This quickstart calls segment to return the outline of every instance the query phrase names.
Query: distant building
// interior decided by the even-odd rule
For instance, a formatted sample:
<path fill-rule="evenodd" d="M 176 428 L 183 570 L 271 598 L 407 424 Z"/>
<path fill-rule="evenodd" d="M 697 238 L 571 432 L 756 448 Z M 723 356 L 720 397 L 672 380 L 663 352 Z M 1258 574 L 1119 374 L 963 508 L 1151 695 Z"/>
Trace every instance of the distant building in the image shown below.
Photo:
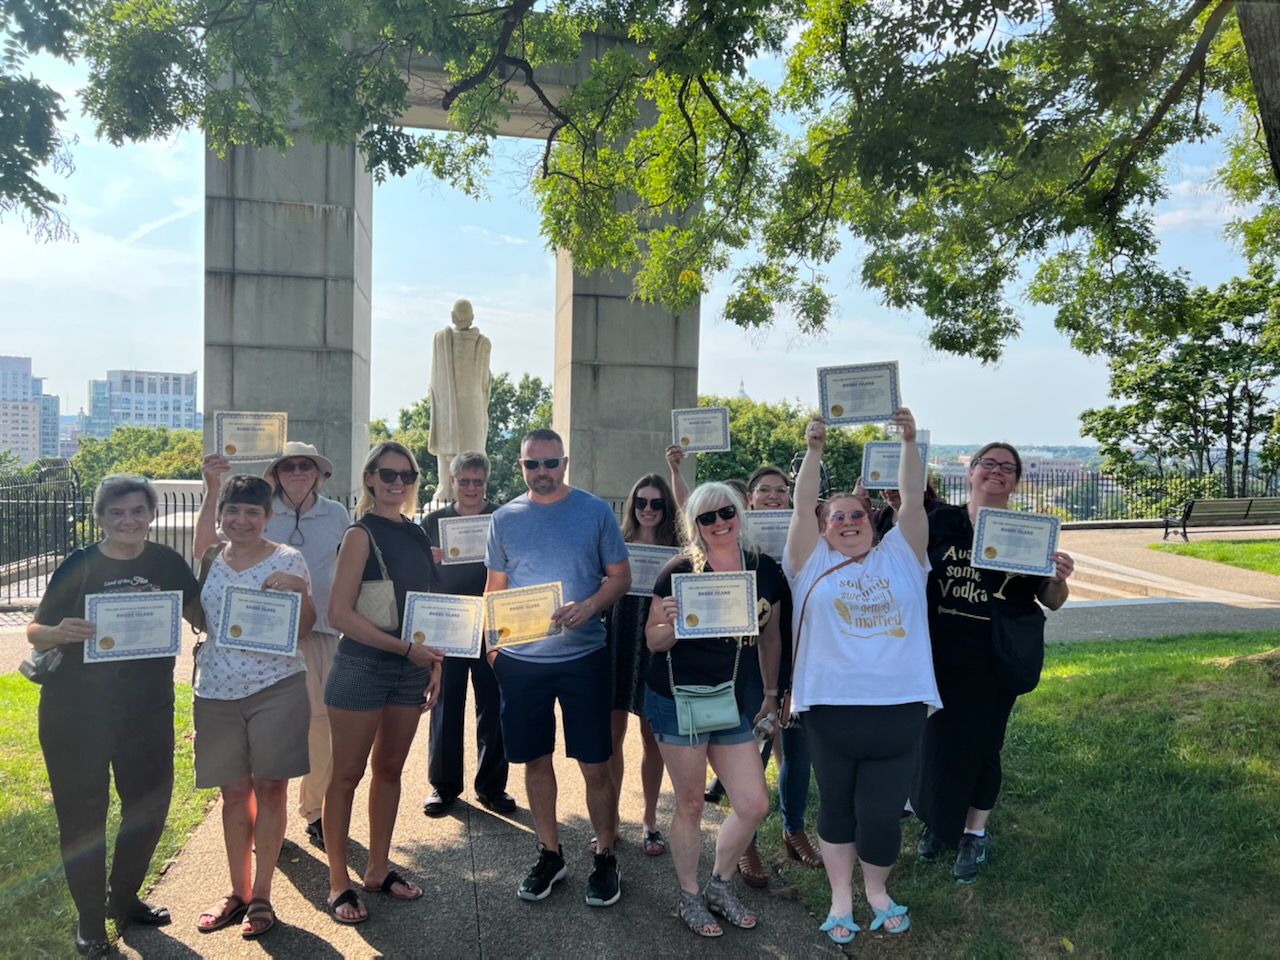
<path fill-rule="evenodd" d="M 59 397 L 45 393 L 43 387 L 44 378 L 32 376 L 32 361 L 30 357 L 0 356 L 0 451 L 9 450 L 24 464 L 43 457 L 57 457 L 59 453 Z"/>
<path fill-rule="evenodd" d="M 201 418 L 196 409 L 197 374 L 130 370 L 109 370 L 105 380 L 91 380 L 88 385 L 89 411 L 81 418 L 80 433 L 96 437 L 108 437 L 116 427 L 124 425 L 154 427 L 163 426 L 175 429 L 197 429 L 201 427 Z"/>

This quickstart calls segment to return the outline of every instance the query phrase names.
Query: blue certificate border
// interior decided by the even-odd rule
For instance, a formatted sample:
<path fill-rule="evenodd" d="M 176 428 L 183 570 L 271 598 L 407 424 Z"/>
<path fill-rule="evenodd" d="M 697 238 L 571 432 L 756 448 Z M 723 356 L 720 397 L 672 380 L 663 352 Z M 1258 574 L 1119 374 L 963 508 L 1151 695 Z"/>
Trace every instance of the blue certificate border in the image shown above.
<path fill-rule="evenodd" d="M 785 548 L 786 536 L 789 531 L 791 519 L 794 513 L 794 509 L 748 510 L 745 516 L 747 531 L 760 543 L 761 537 L 755 527 L 768 525 L 769 521 L 782 519 L 784 514 L 787 519 L 786 529 L 783 533 L 782 548 L 778 554 L 768 554 L 780 562 Z"/>
<path fill-rule="evenodd" d="M 421 603 L 428 602 L 438 605 L 472 608 L 479 606 L 477 614 L 474 618 L 471 642 L 467 648 L 441 647 L 427 639 L 423 644 L 442 650 L 447 656 L 476 659 L 480 656 L 483 636 L 484 606 L 482 597 L 433 594 L 418 592 L 409 592 L 406 596 L 405 622 L 404 631 L 407 633 L 413 620 L 415 608 Z M 410 636 L 402 636 L 406 641 L 413 642 Z"/>
<path fill-rule="evenodd" d="M 300 616 L 301 594 L 289 591 L 264 591 L 242 586 L 228 585 L 224 590 L 221 606 L 221 624 L 216 646 L 226 649 L 238 650 L 246 652 L 255 651 L 289 657 L 298 655 L 298 628 Z M 259 600 L 265 597 L 275 600 L 285 599 L 290 604 L 290 631 L 293 639 L 291 648 L 287 651 L 275 645 L 243 638 L 233 639 L 225 636 L 230 616 L 230 606 L 234 596 L 243 594 Z"/>
<path fill-rule="evenodd" d="M 629 559 L 637 554 L 644 555 L 663 555 L 663 566 L 680 553 L 679 548 L 650 544 L 626 543 Z M 628 588 L 628 595 L 634 596 L 653 597 L 652 589 L 645 591 Z"/>
<path fill-rule="evenodd" d="M 439 528 L 440 546 L 442 550 L 441 565 L 462 565 L 472 563 L 482 563 L 485 550 L 483 546 L 478 556 L 471 558 L 450 558 L 447 553 L 448 546 L 446 534 L 450 528 L 465 527 L 469 524 L 461 521 L 469 521 L 471 525 L 479 526 L 479 519 L 484 519 L 486 531 L 491 524 L 492 514 L 481 514 L 473 516 L 440 517 Z"/>
<path fill-rule="evenodd" d="M 267 462 L 282 454 L 287 436 L 287 414 L 280 412 L 256 412 L 216 411 L 215 416 L 215 452 L 231 462 Z M 224 419 L 228 416 L 245 420 L 275 420 L 278 425 L 278 435 L 276 441 L 274 455 L 265 459 L 256 455 L 224 454 Z"/>
<path fill-rule="evenodd" d="M 827 424 L 834 425 L 872 423 L 886 422 L 901 405 L 898 361 L 882 362 L 825 367 L 821 367 L 817 370 L 819 401 L 819 411 Z M 843 373 L 860 372 L 870 373 L 879 371 L 888 372 L 890 379 L 890 400 L 892 409 L 885 413 L 851 416 L 833 417 L 828 414 L 829 404 L 826 377 Z"/>
<path fill-rule="evenodd" d="M 167 647 L 150 651 L 145 656 L 136 650 L 115 650 L 103 651 L 97 645 L 97 634 L 84 643 L 84 663 L 92 662 L 172 656 L 177 656 L 181 650 L 183 595 L 181 591 L 158 591 L 154 592 L 126 592 L 86 595 L 86 619 L 96 623 L 100 608 L 128 604 L 135 604 L 139 601 L 168 607 L 171 629 L 170 643 Z"/>
<path fill-rule="evenodd" d="M 730 449 L 729 410 L 726 406 L 710 407 L 682 408 L 672 410 L 671 415 L 673 443 L 682 447 L 684 451 L 692 453 L 701 452 L 723 452 Z M 678 426 L 678 415 L 691 413 L 704 414 L 716 413 L 721 421 L 721 432 L 717 444 L 691 444 L 687 446 L 680 444 L 680 432 Z"/>
<path fill-rule="evenodd" d="M 1061 521 L 1057 516 L 1019 511 L 1004 510 L 988 507 L 979 508 L 971 552 L 970 564 L 976 568 L 991 569 L 1028 575 L 1051 576 L 1055 571 L 1055 563 L 1047 557 L 1056 551 Z M 988 521 L 1003 520 L 1051 527 L 1045 567 L 1013 562 L 985 561 L 979 555 L 978 548 Z"/>
<path fill-rule="evenodd" d="M 752 600 L 752 623 L 743 631 L 727 630 L 722 627 L 690 627 L 686 624 L 678 624 L 676 628 L 676 636 L 680 639 L 716 638 L 730 636 L 757 636 L 759 627 L 756 617 L 757 602 L 756 579 L 755 570 L 703 573 L 673 574 L 673 592 L 679 612 L 685 585 L 710 583 L 712 579 L 731 582 L 735 580 L 743 580 L 747 582 L 748 595 Z"/>
<path fill-rule="evenodd" d="M 901 447 L 901 440 L 889 440 L 887 441 L 867 441 L 863 446 L 862 477 L 862 486 L 867 489 L 896 489 L 898 485 L 898 478 L 896 474 L 892 477 L 872 481 L 869 476 L 872 451 L 878 448 Z M 916 444 L 922 460 L 922 466 L 927 476 L 928 450 L 928 444 Z"/>

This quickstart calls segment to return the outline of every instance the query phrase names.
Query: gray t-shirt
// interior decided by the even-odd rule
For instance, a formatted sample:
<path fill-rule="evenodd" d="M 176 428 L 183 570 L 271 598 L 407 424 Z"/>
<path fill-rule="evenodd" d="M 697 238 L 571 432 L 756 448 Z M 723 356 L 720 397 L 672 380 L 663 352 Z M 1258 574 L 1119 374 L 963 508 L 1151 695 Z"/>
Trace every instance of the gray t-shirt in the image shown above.
<path fill-rule="evenodd" d="M 627 559 L 628 553 L 616 517 L 606 501 L 573 487 L 567 497 L 550 504 L 535 503 L 525 494 L 496 510 L 490 526 L 485 559 L 486 568 L 507 575 L 509 587 L 520 587 L 559 581 L 562 585 L 564 602 L 581 602 L 598 591 L 607 566 Z M 565 628 L 562 636 L 502 650 L 503 654 L 527 661 L 552 663 L 568 661 L 591 653 L 605 646 L 607 631 L 599 615 L 578 628 Z"/>
<path fill-rule="evenodd" d="M 316 611 L 316 621 L 312 631 L 337 635 L 337 631 L 328 622 L 328 604 L 336 569 L 337 552 L 343 536 L 350 523 L 347 508 L 334 500 L 318 496 L 315 503 L 300 516 L 278 496 L 273 501 L 273 512 L 263 534 L 267 539 L 294 547 L 305 559 L 311 578 L 312 596 Z"/>

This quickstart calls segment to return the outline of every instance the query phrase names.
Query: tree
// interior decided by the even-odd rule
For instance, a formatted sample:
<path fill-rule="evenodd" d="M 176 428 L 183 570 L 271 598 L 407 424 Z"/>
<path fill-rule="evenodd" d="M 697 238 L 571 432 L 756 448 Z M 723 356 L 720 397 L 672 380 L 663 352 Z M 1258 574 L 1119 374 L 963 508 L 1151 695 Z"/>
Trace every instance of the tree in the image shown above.
<path fill-rule="evenodd" d="M 1093 251 L 1111 273 L 1133 273 L 1130 294 L 1139 295 L 1157 249 L 1150 208 L 1166 194 L 1161 161 L 1174 144 L 1224 135 L 1206 101 L 1217 95 L 1237 117 L 1226 137 L 1231 154 L 1220 180 L 1235 196 L 1261 205 L 1260 213 L 1233 225 L 1235 236 L 1256 256 L 1273 256 L 1280 223 L 1280 4 L 1267 0 L 688 0 L 674 4 L 652 0 L 434 0 L 424 3 L 269 0 L 110 0 L 88 21 L 85 48 L 92 69 L 87 105 L 111 142 L 152 138 L 198 124 L 218 151 L 240 144 L 282 149 L 297 137 L 359 143 L 378 178 L 421 168 L 469 192 L 479 192 L 491 140 L 513 110 L 537 107 L 545 114 L 546 148 L 533 178 L 549 243 L 566 248 L 582 269 L 636 269 L 635 293 L 679 309 L 707 290 L 713 275 L 741 256 L 725 314 L 747 328 L 789 311 L 803 330 L 822 327 L 831 307 L 821 272 L 850 235 L 867 245 L 860 278 L 892 306 L 921 310 L 932 323 L 931 344 L 991 361 L 1020 326 L 1011 296 L 1023 269 L 1046 263 L 1066 283 L 1075 260 L 1055 261 L 1058 252 Z M 435 102 L 447 110 L 456 133 L 418 139 L 399 126 L 421 69 L 436 64 L 446 72 Z M 781 51 L 789 31 L 798 31 L 781 88 L 770 90 L 746 71 L 753 58 Z M 577 63 L 588 61 L 587 78 L 562 94 L 543 83 L 539 69 Z M 606 38 L 588 51 L 581 40 L 587 30 Z"/>
<path fill-rule="evenodd" d="M 135 473 L 153 479 L 200 479 L 203 453 L 201 430 L 175 430 L 167 427 L 119 426 L 107 438 L 81 437 L 78 450 L 71 461 L 84 490 L 92 491 L 107 474 L 122 472 Z"/>

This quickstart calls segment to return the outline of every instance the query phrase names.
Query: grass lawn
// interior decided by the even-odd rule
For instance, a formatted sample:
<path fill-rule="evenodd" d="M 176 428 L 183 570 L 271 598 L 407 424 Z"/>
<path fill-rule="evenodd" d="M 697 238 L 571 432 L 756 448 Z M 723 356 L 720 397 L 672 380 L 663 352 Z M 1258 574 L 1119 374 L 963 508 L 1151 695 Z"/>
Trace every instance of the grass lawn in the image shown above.
<path fill-rule="evenodd" d="M 1152 549 L 1201 559 L 1266 573 L 1280 575 L 1280 539 L 1260 539 L 1256 540 L 1203 540 L 1186 543 L 1163 543 L 1150 545 Z"/>
<path fill-rule="evenodd" d="M 889 884 L 891 897 L 910 906 L 913 928 L 899 937 L 864 931 L 871 915 L 855 878 L 855 918 L 864 929 L 852 944 L 859 955 L 917 957 L 1191 957 L 1276 957 L 1280 948 L 1280 664 L 1242 659 L 1280 645 L 1280 631 L 1051 645 L 1041 686 L 1018 701 L 1004 750 L 1005 790 L 991 818 L 992 858 L 974 886 L 957 886 L 951 878 L 951 859 L 924 865 L 914 857 L 919 821 L 904 821 L 903 852 Z M 761 828 L 761 850 L 815 915 L 814 928 L 830 906 L 825 874 L 786 860 L 776 813 Z M 812 790 L 807 827 L 816 843 L 816 793 Z"/>
<path fill-rule="evenodd" d="M 0 675 L 0 877 L 1 956 L 15 957 L 74 957 L 73 938 L 77 913 L 66 886 L 59 854 L 58 832 L 45 769 L 37 738 L 38 687 L 16 673 Z M 191 689 L 181 684 L 177 686 L 175 786 L 167 827 L 153 860 L 149 886 L 203 818 L 215 795 L 214 791 L 195 791 L 192 761 Z M 119 805 L 113 794 L 108 823 L 108 848 L 118 825 Z"/>

